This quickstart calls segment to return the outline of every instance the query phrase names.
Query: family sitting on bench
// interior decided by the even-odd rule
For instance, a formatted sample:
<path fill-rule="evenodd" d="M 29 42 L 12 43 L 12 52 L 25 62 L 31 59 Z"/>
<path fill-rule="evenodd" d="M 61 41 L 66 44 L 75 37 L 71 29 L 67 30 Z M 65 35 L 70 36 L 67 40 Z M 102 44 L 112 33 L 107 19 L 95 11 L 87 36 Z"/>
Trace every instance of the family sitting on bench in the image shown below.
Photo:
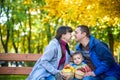
<path fill-rule="evenodd" d="M 107 45 L 103 42 L 99 40 L 94 38 L 94 37 L 90 35 L 90 32 L 88 27 L 84 25 L 79 25 L 75 30 L 75 35 L 74 33 L 75 39 L 78 43 L 76 46 L 76 51 L 82 52 L 81 53 L 84 58 L 84 63 L 85 63 L 89 66 L 91 70 L 85 72 L 85 73 L 81 79 L 84 80 L 120 80 L 120 66 L 116 63 L 110 50 Z M 72 31 L 73 31 L 71 27 L 67 26 L 60 26 L 57 30 L 55 37 L 53 40 L 51 40 L 47 47 L 46 47 L 44 52 L 41 58 L 38 59 L 27 79 L 28 80 L 43 80 L 41 79 L 48 80 L 63 80 L 67 79 L 67 75 L 66 77 L 62 72 L 66 64 L 69 64 L 71 57 L 74 53 L 69 49 L 68 42 L 70 42 L 72 35 Z M 80 72 L 79 74 L 81 74 Z"/>

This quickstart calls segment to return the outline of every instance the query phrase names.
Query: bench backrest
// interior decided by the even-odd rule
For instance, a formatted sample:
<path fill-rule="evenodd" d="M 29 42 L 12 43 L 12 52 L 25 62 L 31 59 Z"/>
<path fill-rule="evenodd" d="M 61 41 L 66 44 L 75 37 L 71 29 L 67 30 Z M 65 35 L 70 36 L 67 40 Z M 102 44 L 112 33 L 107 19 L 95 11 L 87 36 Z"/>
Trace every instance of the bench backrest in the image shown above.
<path fill-rule="evenodd" d="M 42 54 L 11 54 L 13 53 L 9 54 L 6 54 L 0 53 L 0 61 L 20 61 L 31 62 L 35 62 L 40 58 Z M 5 74 L 9 75 L 13 74 L 14 75 L 27 75 L 31 72 L 32 68 L 33 67 L 0 67 L 0 74 L 4 74 L 5 76 Z"/>

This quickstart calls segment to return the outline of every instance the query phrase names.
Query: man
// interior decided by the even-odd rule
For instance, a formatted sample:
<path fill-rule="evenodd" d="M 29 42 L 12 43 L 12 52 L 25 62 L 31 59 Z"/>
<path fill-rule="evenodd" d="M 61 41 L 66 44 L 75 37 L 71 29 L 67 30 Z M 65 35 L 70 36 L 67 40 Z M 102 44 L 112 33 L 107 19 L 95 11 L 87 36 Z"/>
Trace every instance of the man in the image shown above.
<path fill-rule="evenodd" d="M 115 61 L 110 50 L 107 45 L 103 42 L 100 42 L 102 41 L 96 39 L 92 36 L 90 34 L 89 28 L 87 26 L 83 25 L 79 25 L 76 29 L 75 31 L 75 35 L 74 33 L 76 41 L 80 43 L 78 45 L 77 43 L 76 50 L 82 52 L 83 57 L 84 55 L 85 60 L 84 60 L 89 66 L 92 70 L 91 72 L 87 72 L 84 76 L 83 80 L 120 80 L 120 68 Z"/>

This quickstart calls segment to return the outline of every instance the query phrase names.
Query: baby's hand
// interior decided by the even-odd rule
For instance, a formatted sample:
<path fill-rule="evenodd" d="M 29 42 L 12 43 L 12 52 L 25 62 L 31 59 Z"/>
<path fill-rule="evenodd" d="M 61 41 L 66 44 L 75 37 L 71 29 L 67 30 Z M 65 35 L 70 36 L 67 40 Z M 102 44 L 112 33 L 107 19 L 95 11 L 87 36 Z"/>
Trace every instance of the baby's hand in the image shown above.
<path fill-rule="evenodd" d="M 86 73 L 85 68 L 81 67 L 76 69 L 79 71 L 81 71 L 85 73 L 85 71 Z"/>

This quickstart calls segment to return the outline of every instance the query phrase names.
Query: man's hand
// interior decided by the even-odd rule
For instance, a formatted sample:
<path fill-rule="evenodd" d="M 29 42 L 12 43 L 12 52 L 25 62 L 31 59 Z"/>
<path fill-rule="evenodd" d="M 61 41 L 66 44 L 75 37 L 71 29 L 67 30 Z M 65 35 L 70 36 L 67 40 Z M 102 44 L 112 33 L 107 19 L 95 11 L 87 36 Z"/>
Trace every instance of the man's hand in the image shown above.
<path fill-rule="evenodd" d="M 84 76 L 96 76 L 94 72 L 92 71 L 88 72 L 86 72 Z"/>

